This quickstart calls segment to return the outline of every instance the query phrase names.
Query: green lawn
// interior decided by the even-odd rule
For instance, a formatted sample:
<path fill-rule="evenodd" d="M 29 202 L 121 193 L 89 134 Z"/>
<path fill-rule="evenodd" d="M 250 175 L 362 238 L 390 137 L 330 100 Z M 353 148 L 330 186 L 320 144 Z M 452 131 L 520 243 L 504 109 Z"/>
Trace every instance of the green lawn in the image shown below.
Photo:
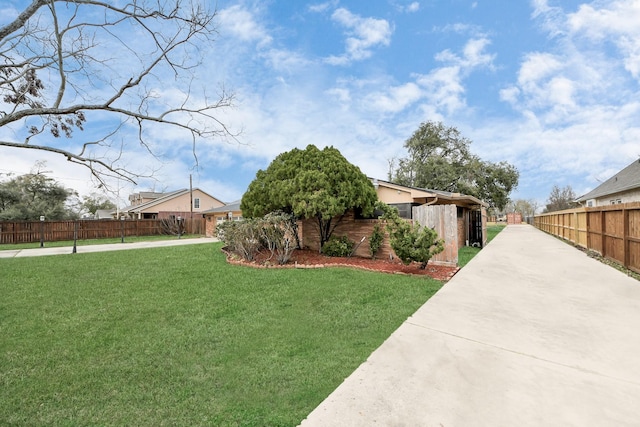
<path fill-rule="evenodd" d="M 466 246 L 459 249 L 458 256 L 458 263 L 459 267 L 463 267 L 474 257 L 479 253 L 481 249 L 468 246 Z M 504 223 L 495 223 L 487 226 L 487 244 L 501 231 L 505 228 L 506 224 Z"/>
<path fill-rule="evenodd" d="M 298 424 L 380 345 L 401 323 L 441 287 L 441 283 L 428 279 L 336 268 L 320 269 L 256 269 L 226 264 L 218 243 L 141 250 L 26 258 L 0 259 L 0 425 L 79 425 L 292 426 Z"/>

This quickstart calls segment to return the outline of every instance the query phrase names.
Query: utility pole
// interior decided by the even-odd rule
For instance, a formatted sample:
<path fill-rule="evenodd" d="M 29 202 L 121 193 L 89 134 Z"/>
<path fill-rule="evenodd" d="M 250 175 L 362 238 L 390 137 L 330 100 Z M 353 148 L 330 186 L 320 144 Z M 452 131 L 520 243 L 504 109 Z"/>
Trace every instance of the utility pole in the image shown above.
<path fill-rule="evenodd" d="M 193 195 L 192 180 L 192 176 L 190 173 L 190 217 L 192 221 L 193 219 Z"/>

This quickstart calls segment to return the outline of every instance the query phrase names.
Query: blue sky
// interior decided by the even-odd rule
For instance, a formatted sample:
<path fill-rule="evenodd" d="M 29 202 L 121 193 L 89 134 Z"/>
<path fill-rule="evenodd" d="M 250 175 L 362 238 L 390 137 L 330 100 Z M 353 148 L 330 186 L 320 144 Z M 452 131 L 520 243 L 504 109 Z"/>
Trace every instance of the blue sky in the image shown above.
<path fill-rule="evenodd" d="M 190 147 L 176 133 L 157 133 L 155 142 L 165 157 L 157 166 L 156 181 L 142 182 L 135 188 L 120 183 L 123 202 L 128 192 L 188 188 L 190 173 L 196 186 L 227 202 L 240 198 L 258 169 L 263 169 L 281 152 L 311 144 L 336 147 L 368 176 L 387 179 L 389 159 L 405 156 L 403 144 L 424 120 L 438 121 L 457 128 L 472 142 L 471 150 L 486 161 L 508 161 L 520 170 L 520 183 L 512 198 L 534 200 L 542 208 L 553 185 L 570 185 L 580 196 L 640 156 L 640 0 L 563 1 L 549 0 L 515 1 L 419 0 L 249 1 L 218 1 L 219 36 L 214 44 L 203 48 L 204 62 L 198 76 L 202 83 L 214 88 L 223 85 L 236 94 L 236 107 L 220 113 L 219 119 L 242 133 L 237 141 L 210 140 L 198 146 L 199 167 L 194 170 Z M 0 173 L 27 173 L 36 160 L 46 160 L 53 177 L 87 195 L 92 190 L 87 171 L 71 167 L 55 156 L 0 148 Z M 128 162 L 154 162 L 131 150 Z M 18 10 L 23 2 L 2 2 Z M 5 14 L 12 8 L 0 6 Z M 88 122 L 86 133 L 93 132 Z"/>

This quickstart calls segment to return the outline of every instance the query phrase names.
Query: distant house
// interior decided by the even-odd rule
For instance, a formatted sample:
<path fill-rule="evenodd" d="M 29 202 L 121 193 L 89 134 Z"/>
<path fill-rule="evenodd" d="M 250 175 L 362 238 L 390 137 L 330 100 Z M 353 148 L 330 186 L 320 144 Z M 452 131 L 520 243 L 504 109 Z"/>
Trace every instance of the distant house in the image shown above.
<path fill-rule="evenodd" d="M 633 202 L 640 201 L 640 160 L 636 160 L 613 176 L 591 191 L 577 199 L 577 202 L 586 207 L 592 207 Z"/>
<path fill-rule="evenodd" d="M 116 213 L 115 209 L 99 209 L 98 211 L 97 209 L 93 217 L 95 219 L 114 219 L 116 214 Z"/>
<path fill-rule="evenodd" d="M 180 217 L 189 218 L 190 216 L 202 218 L 205 211 L 225 205 L 222 201 L 197 188 L 192 190 L 184 189 L 166 193 L 146 192 L 135 193 L 129 196 L 130 205 L 122 209 L 120 213 L 127 217 L 137 219 L 168 219 Z"/>
<path fill-rule="evenodd" d="M 236 201 L 208 210 L 203 213 L 206 219 L 206 236 L 215 238 L 217 225 L 225 221 L 237 221 L 242 219 L 242 212 L 240 209 L 241 199 Z"/>

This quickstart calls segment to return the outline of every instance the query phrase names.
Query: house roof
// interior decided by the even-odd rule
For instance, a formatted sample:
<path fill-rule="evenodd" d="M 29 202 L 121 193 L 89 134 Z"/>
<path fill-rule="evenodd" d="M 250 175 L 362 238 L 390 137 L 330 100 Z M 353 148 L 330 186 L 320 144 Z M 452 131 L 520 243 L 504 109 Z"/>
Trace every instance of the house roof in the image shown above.
<path fill-rule="evenodd" d="M 105 218 L 113 217 L 115 214 L 116 210 L 114 209 L 98 209 L 94 214 L 95 217 L 100 219 Z"/>
<path fill-rule="evenodd" d="M 618 193 L 639 188 L 640 188 L 640 159 L 635 161 L 604 182 L 596 188 L 577 199 L 578 202 L 585 201 Z"/>
<path fill-rule="evenodd" d="M 164 196 L 167 193 L 151 192 L 138 192 L 140 193 L 133 194 L 129 196 L 130 200 L 132 196 L 138 195 L 143 198 L 151 198 L 153 199 Z"/>
<path fill-rule="evenodd" d="M 241 200 L 239 200 L 226 204 L 223 206 L 211 209 L 203 212 L 204 214 L 211 213 L 224 213 L 232 211 L 234 212 L 236 211 L 240 211 L 240 208 Z"/>
<path fill-rule="evenodd" d="M 173 192 L 165 193 L 151 201 L 138 205 L 132 206 L 128 206 L 122 209 L 123 212 L 132 212 L 136 213 L 147 209 L 154 206 L 165 202 L 172 199 L 189 193 L 191 190 L 187 189 L 181 189 Z M 198 188 L 194 188 L 192 191 L 198 191 L 218 201 L 218 199 L 214 197 L 202 190 Z"/>
<path fill-rule="evenodd" d="M 455 204 L 472 205 L 480 205 L 486 207 L 490 206 L 487 203 L 479 199 L 474 196 L 457 193 L 414 187 L 401 185 L 378 179 L 369 178 L 374 184 L 383 185 L 391 188 L 404 189 L 410 192 L 412 198 L 432 198 L 451 202 Z"/>

